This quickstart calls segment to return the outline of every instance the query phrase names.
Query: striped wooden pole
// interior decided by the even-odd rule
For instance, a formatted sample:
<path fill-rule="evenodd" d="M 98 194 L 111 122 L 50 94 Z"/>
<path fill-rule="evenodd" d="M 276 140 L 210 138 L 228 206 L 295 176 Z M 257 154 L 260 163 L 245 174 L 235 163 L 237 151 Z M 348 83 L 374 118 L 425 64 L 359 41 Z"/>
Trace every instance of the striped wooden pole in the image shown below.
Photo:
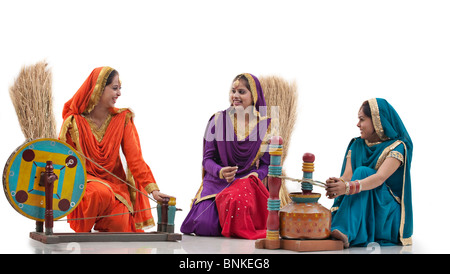
<path fill-rule="evenodd" d="M 269 212 L 267 222 L 267 229 L 265 245 L 267 249 L 276 249 L 280 248 L 279 220 L 280 201 L 279 194 L 280 189 L 281 185 L 281 178 L 277 177 L 282 175 L 282 171 L 281 158 L 283 151 L 283 140 L 280 136 L 275 136 L 271 138 L 269 147 L 270 161 L 268 179 L 269 196 L 268 201 L 268 208 Z"/>

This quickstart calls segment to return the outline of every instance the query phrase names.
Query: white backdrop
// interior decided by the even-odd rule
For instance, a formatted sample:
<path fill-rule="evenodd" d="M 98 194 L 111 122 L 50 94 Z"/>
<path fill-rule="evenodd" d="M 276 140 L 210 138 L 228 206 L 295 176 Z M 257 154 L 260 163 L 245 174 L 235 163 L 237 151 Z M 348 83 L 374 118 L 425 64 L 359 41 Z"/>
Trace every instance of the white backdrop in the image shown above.
<path fill-rule="evenodd" d="M 316 155 L 315 179 L 322 180 L 339 174 L 346 147 L 352 137 L 358 136 L 357 111 L 364 100 L 375 97 L 386 98 L 400 114 L 414 142 L 412 177 L 414 220 L 414 245 L 424 252 L 447 252 L 448 239 L 445 228 L 449 225 L 446 199 L 449 189 L 446 172 L 450 152 L 446 142 L 449 135 L 446 96 L 450 88 L 450 3 L 445 1 L 199 1 L 1 1 L 0 7 L 0 118 L 2 129 L 0 151 L 0 166 L 4 166 L 8 157 L 24 140 L 8 92 L 21 67 L 46 59 L 53 72 L 54 109 L 59 129 L 62 122 L 61 112 L 64 103 L 72 96 L 95 67 L 109 65 L 119 71 L 124 86 L 116 107 L 131 107 L 136 115 L 135 121 L 140 135 L 144 156 L 163 192 L 177 197 L 177 206 L 184 210 L 177 213 L 177 232 L 201 181 L 202 139 L 207 120 L 213 113 L 228 106 L 228 90 L 234 76 L 242 72 L 249 72 L 257 76 L 278 75 L 297 83 L 299 88 L 298 117 L 285 167 L 290 177 L 301 177 L 302 153 L 311 152 Z M 28 232 L 34 230 L 34 222 L 16 213 L 5 197 L 0 198 L 1 237 L 1 253 L 29 253 Z M 56 223 L 55 231 L 71 231 L 66 223 Z M 323 196 L 319 202 L 330 208 L 332 201 Z M 315 188 L 316 192 L 325 193 L 321 188 Z M 291 190 L 296 184 L 288 184 Z"/>

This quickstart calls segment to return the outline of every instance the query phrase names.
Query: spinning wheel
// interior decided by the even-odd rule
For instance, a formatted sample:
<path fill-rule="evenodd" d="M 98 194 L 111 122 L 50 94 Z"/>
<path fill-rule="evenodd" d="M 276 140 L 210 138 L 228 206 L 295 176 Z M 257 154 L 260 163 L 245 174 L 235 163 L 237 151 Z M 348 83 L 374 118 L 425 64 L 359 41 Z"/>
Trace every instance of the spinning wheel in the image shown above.
<path fill-rule="evenodd" d="M 45 218 L 46 201 L 45 192 L 45 182 L 43 182 L 43 177 L 48 162 L 51 161 L 53 166 L 53 171 L 57 179 L 53 182 L 54 186 L 52 197 L 53 219 L 57 220 L 67 215 L 74 210 L 82 198 L 85 190 L 86 182 L 86 172 L 84 160 L 74 149 L 65 143 L 55 139 L 47 139 L 36 139 L 26 143 L 21 146 L 12 153 L 5 166 L 3 174 L 3 184 L 5 193 L 13 208 L 21 214 L 31 219 L 42 222 Z"/>
<path fill-rule="evenodd" d="M 67 215 L 77 207 L 83 197 L 87 181 L 86 169 L 84 159 L 77 151 L 65 143 L 55 139 L 44 138 L 33 140 L 22 145 L 14 151 L 6 163 L 3 174 L 3 181 L 4 191 L 8 200 L 15 210 L 24 216 L 37 221 L 36 232 L 31 232 L 30 237 L 43 243 L 115 241 L 176 241 L 181 240 L 181 235 L 173 232 L 175 213 L 175 198 L 167 199 L 158 204 L 158 232 L 142 233 L 53 233 L 53 221 L 60 219 Z M 45 235 L 42 231 L 45 222 Z"/>

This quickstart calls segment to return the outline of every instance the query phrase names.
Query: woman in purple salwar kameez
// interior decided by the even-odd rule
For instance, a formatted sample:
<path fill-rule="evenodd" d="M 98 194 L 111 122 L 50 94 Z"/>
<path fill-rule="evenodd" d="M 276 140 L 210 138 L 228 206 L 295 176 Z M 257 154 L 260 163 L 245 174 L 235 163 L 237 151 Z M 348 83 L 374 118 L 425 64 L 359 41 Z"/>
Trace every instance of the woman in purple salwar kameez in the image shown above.
<path fill-rule="evenodd" d="M 217 113 L 210 118 L 204 137 L 203 158 L 203 179 L 202 184 L 193 201 L 191 209 L 181 227 L 181 233 L 208 236 L 222 236 L 256 239 L 265 237 L 268 211 L 267 206 L 268 191 L 261 181 L 267 176 L 270 157 L 267 151 L 271 120 L 266 115 L 266 102 L 258 79 L 251 74 L 245 73 L 235 77 L 230 94 L 231 106 L 227 109 Z"/>

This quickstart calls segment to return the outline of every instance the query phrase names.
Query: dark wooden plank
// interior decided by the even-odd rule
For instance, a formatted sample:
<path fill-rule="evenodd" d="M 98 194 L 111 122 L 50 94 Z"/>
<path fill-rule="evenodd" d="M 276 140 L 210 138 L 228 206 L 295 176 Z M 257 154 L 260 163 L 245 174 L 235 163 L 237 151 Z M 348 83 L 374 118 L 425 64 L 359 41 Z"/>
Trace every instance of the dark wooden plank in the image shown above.
<path fill-rule="evenodd" d="M 153 232 L 143 233 L 112 233 L 108 232 L 88 233 L 54 233 L 51 235 L 45 235 L 44 233 L 34 232 L 30 232 L 30 238 L 48 244 L 62 243 L 73 242 L 140 242 L 163 241 L 178 241 L 182 239 L 182 234 L 170 233 Z"/>

